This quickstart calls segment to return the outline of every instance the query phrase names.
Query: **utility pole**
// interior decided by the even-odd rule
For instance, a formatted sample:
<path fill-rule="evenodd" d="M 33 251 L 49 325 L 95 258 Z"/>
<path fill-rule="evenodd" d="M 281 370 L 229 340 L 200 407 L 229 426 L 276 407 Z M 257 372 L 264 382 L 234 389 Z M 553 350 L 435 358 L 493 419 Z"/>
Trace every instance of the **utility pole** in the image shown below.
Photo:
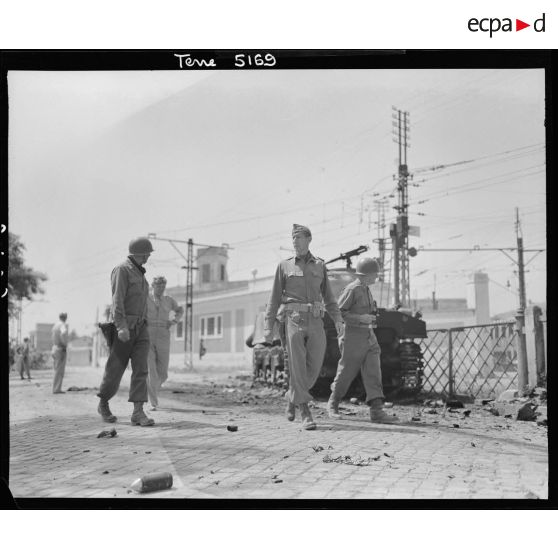
<path fill-rule="evenodd" d="M 517 241 L 518 261 L 519 296 L 520 305 L 520 309 L 525 310 L 526 306 L 525 274 L 524 268 L 523 247 L 523 241 L 518 208 L 516 208 L 516 220 L 515 224 Z"/>
<path fill-rule="evenodd" d="M 17 341 L 18 345 L 21 345 L 22 341 L 22 333 L 21 335 L 22 327 L 22 313 L 23 309 L 22 304 L 22 298 L 20 295 L 18 303 L 17 320 Z"/>
<path fill-rule="evenodd" d="M 523 250 L 523 241 L 518 208 L 516 208 L 516 220 L 515 224 L 516 232 L 518 256 L 519 301 L 520 305 L 516 315 L 516 329 L 518 337 L 518 391 L 521 397 L 524 394 L 528 386 L 528 369 L 526 344 L 525 321 L 526 299 L 524 273 Z"/>
<path fill-rule="evenodd" d="M 185 313 L 184 336 L 185 364 L 187 369 L 193 369 L 193 272 L 194 268 L 193 263 L 193 241 L 190 237 L 188 240 L 186 274 Z"/>
<path fill-rule="evenodd" d="M 383 273 L 385 262 L 385 208 L 388 200 L 375 200 L 374 205 L 377 211 L 377 238 L 379 250 L 379 259 L 381 271 L 378 278 L 380 282 L 386 281 Z"/>
<path fill-rule="evenodd" d="M 409 122 L 409 113 L 392 107 L 397 112 L 392 115 L 394 119 L 393 124 L 394 141 L 398 144 L 398 174 L 397 179 L 398 205 L 393 208 L 397 210 L 396 224 L 390 226 L 390 232 L 394 253 L 394 284 L 395 304 L 410 307 L 409 257 L 408 246 L 408 180 L 409 176 L 407 161 L 407 148 L 411 146 L 408 142 Z"/>

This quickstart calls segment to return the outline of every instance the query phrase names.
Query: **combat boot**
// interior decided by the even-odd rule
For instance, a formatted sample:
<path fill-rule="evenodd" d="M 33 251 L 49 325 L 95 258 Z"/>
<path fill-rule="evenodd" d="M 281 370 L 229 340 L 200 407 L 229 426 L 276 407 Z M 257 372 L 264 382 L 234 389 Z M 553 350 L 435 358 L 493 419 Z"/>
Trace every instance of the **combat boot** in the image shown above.
<path fill-rule="evenodd" d="M 288 402 L 287 405 L 285 413 L 286 415 L 287 420 L 292 421 L 294 421 L 295 417 L 295 413 L 296 407 L 294 403 Z"/>
<path fill-rule="evenodd" d="M 107 422 L 112 423 L 117 421 L 117 416 L 113 415 L 109 407 L 108 400 L 100 399 L 98 407 L 98 412 L 102 417 L 103 421 Z"/>
<path fill-rule="evenodd" d="M 400 421 L 397 417 L 388 415 L 383 409 L 383 403 L 382 399 L 377 398 L 372 401 L 370 407 L 370 418 L 371 422 L 388 424 L 391 423 L 396 423 Z"/>
<path fill-rule="evenodd" d="M 338 400 L 334 398 L 333 394 L 331 394 L 327 404 L 327 409 L 329 417 L 333 419 L 340 419 L 341 417 L 340 413 L 339 412 L 339 402 Z"/>
<path fill-rule="evenodd" d="M 317 427 L 314 421 L 307 402 L 299 405 L 300 411 L 301 411 L 302 425 L 303 429 L 308 430 L 315 430 Z"/>
<path fill-rule="evenodd" d="M 150 426 L 154 425 L 154 420 L 148 417 L 143 410 L 143 402 L 134 402 L 134 409 L 133 413 L 131 417 L 131 421 L 132 425 L 146 426 Z"/>

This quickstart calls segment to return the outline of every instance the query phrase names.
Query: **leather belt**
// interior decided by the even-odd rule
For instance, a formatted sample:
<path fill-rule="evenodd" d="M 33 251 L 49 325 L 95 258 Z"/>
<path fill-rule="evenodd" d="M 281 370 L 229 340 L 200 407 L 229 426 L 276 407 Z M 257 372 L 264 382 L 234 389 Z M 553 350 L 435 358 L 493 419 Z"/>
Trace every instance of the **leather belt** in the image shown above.
<path fill-rule="evenodd" d="M 312 310 L 312 303 L 297 303 L 292 302 L 288 303 L 285 303 L 285 307 L 287 310 L 291 310 L 301 312 L 311 312 Z"/>

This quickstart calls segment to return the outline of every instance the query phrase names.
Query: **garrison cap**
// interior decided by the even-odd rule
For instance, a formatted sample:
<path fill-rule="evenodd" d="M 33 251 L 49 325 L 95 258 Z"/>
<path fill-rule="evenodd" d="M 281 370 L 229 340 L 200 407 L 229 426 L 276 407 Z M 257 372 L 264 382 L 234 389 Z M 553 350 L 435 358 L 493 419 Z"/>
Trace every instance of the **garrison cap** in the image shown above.
<path fill-rule="evenodd" d="M 311 232 L 309 228 L 305 226 L 297 224 L 293 224 L 292 232 L 292 236 L 293 236 L 298 233 L 302 233 L 309 237 L 312 237 Z"/>
<path fill-rule="evenodd" d="M 165 277 L 163 276 L 155 276 L 152 281 L 152 285 L 163 284 L 165 284 L 166 286 L 167 281 Z"/>

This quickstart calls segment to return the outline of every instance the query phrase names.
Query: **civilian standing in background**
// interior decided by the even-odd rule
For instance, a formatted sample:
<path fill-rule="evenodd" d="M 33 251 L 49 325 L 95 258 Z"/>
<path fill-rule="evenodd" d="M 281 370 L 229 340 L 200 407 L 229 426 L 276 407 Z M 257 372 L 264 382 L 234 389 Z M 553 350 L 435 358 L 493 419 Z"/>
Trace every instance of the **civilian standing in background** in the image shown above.
<path fill-rule="evenodd" d="M 148 394 L 152 407 L 152 411 L 157 410 L 158 404 L 158 393 L 163 383 L 167 380 L 170 352 L 170 328 L 181 320 L 184 311 L 173 298 L 164 294 L 167 282 L 166 277 L 158 276 L 152 280 L 152 291 L 147 298 L 147 319 L 150 342 L 148 361 Z M 171 310 L 174 314 L 174 319 L 169 319 Z"/>
<path fill-rule="evenodd" d="M 67 313 L 61 313 L 59 316 L 60 321 L 53 327 L 52 334 L 52 343 L 53 341 L 52 353 L 54 369 L 55 373 L 53 383 L 53 393 L 58 394 L 65 393 L 62 389 L 62 384 L 64 376 L 67 357 L 67 349 L 69 333 L 69 328 L 66 322 L 67 318 Z"/>

